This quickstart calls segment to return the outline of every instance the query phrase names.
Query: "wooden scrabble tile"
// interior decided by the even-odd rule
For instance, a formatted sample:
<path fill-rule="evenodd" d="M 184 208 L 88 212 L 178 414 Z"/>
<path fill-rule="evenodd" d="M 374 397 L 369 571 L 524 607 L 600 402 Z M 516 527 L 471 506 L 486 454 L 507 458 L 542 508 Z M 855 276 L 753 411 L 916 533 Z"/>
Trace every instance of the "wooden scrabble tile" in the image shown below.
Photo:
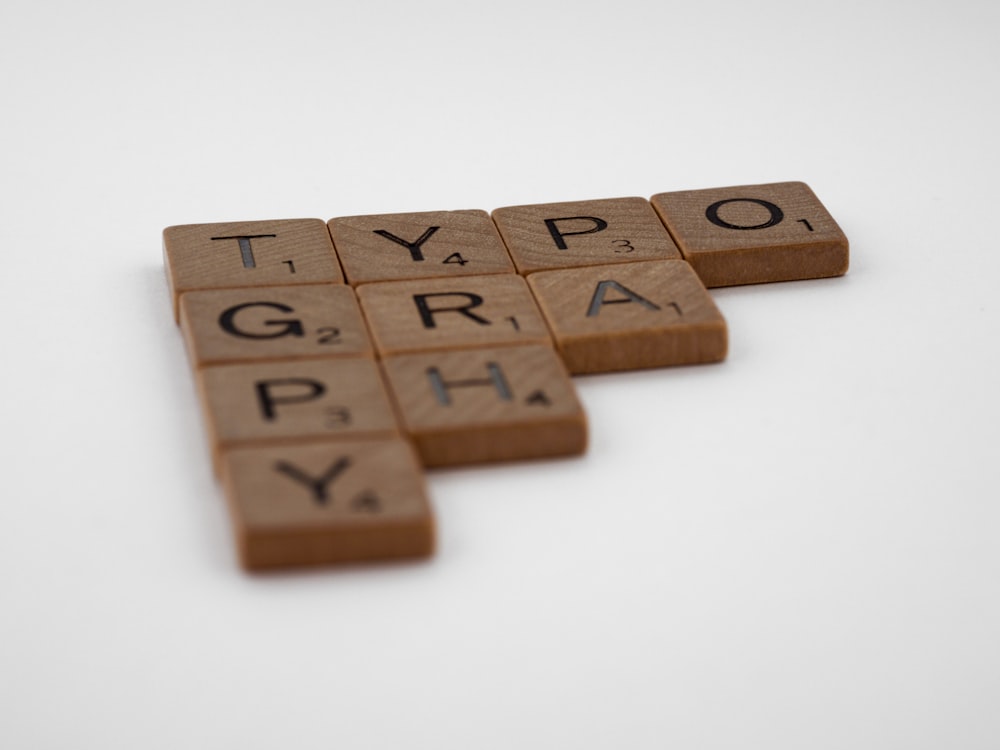
<path fill-rule="evenodd" d="M 505 207 L 494 210 L 492 216 L 520 273 L 525 274 L 541 270 L 635 261 L 680 258 L 680 253 L 648 202 L 640 197 L 610 199 Z"/>
<path fill-rule="evenodd" d="M 708 287 L 712 287 L 837 276 L 847 272 L 849 260 L 848 239 L 809 187 L 801 182 L 780 183 L 663 193 L 651 197 L 651 202 L 670 231 L 685 257 Z"/>
<path fill-rule="evenodd" d="M 505 273 L 514 273 L 514 267 L 489 215 L 481 209 L 340 217 L 329 220 L 330 231 L 349 283 L 354 284 L 376 281 Z"/>
<path fill-rule="evenodd" d="M 189 290 L 320 283 L 343 283 L 343 276 L 324 222 L 318 219 L 283 220 L 219 223 L 171 226 L 163 231 L 164 254 L 168 283 L 173 298 L 175 319 L 178 314 L 178 298 L 181 293 Z"/>
<path fill-rule="evenodd" d="M 369 358 L 329 358 L 322 359 L 211 366 L 198 371 L 198 380 L 212 444 L 219 451 L 243 445 L 306 440 L 310 438 L 337 437 L 348 439 L 364 436 L 384 436 L 398 434 L 396 416 L 388 399 L 377 364 Z"/>
<path fill-rule="evenodd" d="M 725 321 L 709 294 L 688 263 L 682 260 L 665 260 L 540 272 L 528 276 L 528 283 L 535 294 L 553 332 L 559 352 L 570 373 L 581 374 L 720 361 L 725 357 L 727 349 L 727 330 Z"/>
<path fill-rule="evenodd" d="M 426 556 L 432 553 L 434 545 L 434 524 L 426 494 L 422 473 L 409 442 L 397 439 L 357 441 L 327 441 L 304 444 L 237 449 L 226 452 L 223 457 L 222 480 L 233 521 L 240 558 L 245 568 L 253 570 L 294 566 Z"/>
<path fill-rule="evenodd" d="M 368 333 L 352 288 L 345 285 L 321 284 L 311 285 L 192 291 L 180 296 L 180 322 L 191 362 L 196 366 L 274 359 L 290 359 L 335 356 L 374 356 Z"/>
<path fill-rule="evenodd" d="M 533 297 L 522 277 L 514 274 L 374 283 L 358 287 L 357 293 L 380 355 L 507 344 L 552 343 L 549 331 Z"/>
<path fill-rule="evenodd" d="M 571 382 L 557 354 L 550 346 L 534 345 L 402 355 L 386 358 L 382 363 L 405 430 L 413 439 L 424 466 L 441 466 L 577 454 L 584 452 L 587 438 L 586 419 Z"/>

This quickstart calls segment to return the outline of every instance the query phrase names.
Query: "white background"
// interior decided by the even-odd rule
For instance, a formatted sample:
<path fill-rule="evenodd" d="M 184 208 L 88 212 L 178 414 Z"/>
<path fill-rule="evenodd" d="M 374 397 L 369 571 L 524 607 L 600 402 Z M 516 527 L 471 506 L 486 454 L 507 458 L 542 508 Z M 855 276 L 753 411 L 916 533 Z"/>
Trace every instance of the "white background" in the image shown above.
<path fill-rule="evenodd" d="M 0 11 L 0 301 L 2 305 L 0 571 L 0 746 L 7 748 L 726 748 L 995 748 L 1000 746 L 1000 397 L 997 219 L 1000 115 L 1000 11 L 992 2 L 504 2 L 294 2 L 48 3 L 5 0 Z M 249 577 L 237 567 L 225 506 L 211 474 L 198 404 L 163 280 L 160 231 L 169 224 L 465 208 L 609 197 L 782 180 L 808 181 L 852 240 L 852 268 L 845 278 L 719 290 L 714 295 L 730 326 L 731 356 L 721 365 L 577 378 L 593 434 L 586 458 L 432 473 L 428 481 L 440 528 L 439 552 L 430 562 Z"/>

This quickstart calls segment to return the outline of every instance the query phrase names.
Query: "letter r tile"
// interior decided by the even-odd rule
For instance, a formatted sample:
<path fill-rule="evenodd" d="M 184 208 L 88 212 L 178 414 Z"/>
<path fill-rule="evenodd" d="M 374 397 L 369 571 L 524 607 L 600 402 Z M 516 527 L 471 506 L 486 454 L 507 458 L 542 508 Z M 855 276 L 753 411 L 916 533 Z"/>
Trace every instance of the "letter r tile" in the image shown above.
<path fill-rule="evenodd" d="M 391 391 L 399 409 L 404 431 L 411 435 L 424 466 L 443 466 L 578 454 L 584 451 L 587 438 L 586 419 L 569 376 L 555 351 L 550 346 L 532 345 L 401 355 L 386 358 L 382 363 Z"/>
<path fill-rule="evenodd" d="M 221 475 L 234 526 L 238 550 L 245 569 L 255 570 L 304 565 L 428 556 L 434 547 L 434 525 L 419 464 L 409 443 L 400 438 L 366 440 L 320 441 L 297 445 L 276 445 L 228 450 L 223 456 Z"/>
<path fill-rule="evenodd" d="M 239 222 L 170 226 L 163 231 L 165 265 L 176 319 L 180 294 L 189 290 L 325 283 L 343 283 L 344 279 L 324 222 L 318 219 L 284 220 Z"/>
<path fill-rule="evenodd" d="M 725 357 L 727 346 L 727 329 L 725 321 L 709 294 L 688 263 L 682 260 L 665 260 L 540 272 L 528 277 L 528 282 L 536 296 L 556 339 L 556 345 L 571 374 L 581 374 L 720 361 Z"/>
<path fill-rule="evenodd" d="M 494 210 L 493 218 L 520 273 L 527 274 L 542 270 L 638 261 L 680 258 L 680 253 L 647 200 L 640 198 L 623 198 L 505 207 Z"/>
<path fill-rule="evenodd" d="M 552 344 L 549 330 L 524 279 L 515 273 L 488 276 L 384 282 L 368 284 L 358 287 L 357 293 L 379 354 L 385 356 L 402 353 L 485 346 L 532 344 Z"/>

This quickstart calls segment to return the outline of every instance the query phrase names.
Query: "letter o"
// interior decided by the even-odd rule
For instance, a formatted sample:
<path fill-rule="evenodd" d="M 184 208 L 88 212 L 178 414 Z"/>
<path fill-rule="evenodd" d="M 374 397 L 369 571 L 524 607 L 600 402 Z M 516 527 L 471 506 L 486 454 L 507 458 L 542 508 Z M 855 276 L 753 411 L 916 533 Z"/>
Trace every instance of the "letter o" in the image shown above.
<path fill-rule="evenodd" d="M 776 225 L 782 221 L 784 217 L 782 210 L 777 205 L 765 200 L 749 198 L 733 198 L 715 202 L 706 209 L 706 218 L 712 223 L 719 227 L 737 230 L 752 230 L 768 228 Z M 746 226 L 732 224 L 720 218 L 718 213 L 720 208 L 728 203 L 747 202 L 762 206 L 770 213 L 770 219 L 762 224 Z"/>

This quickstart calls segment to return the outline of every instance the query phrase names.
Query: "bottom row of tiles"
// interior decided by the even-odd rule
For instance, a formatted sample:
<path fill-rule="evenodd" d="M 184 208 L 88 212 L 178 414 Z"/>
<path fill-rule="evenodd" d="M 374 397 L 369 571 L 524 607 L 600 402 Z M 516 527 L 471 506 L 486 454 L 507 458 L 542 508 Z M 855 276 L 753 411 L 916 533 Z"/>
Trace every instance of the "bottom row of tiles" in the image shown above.
<path fill-rule="evenodd" d="M 297 445 L 244 448 L 228 451 L 222 458 L 222 479 L 233 520 L 239 552 L 244 568 L 253 569 L 427 556 L 433 552 L 435 531 L 421 467 L 410 444 L 402 437 L 351 441 L 328 441 Z"/>

